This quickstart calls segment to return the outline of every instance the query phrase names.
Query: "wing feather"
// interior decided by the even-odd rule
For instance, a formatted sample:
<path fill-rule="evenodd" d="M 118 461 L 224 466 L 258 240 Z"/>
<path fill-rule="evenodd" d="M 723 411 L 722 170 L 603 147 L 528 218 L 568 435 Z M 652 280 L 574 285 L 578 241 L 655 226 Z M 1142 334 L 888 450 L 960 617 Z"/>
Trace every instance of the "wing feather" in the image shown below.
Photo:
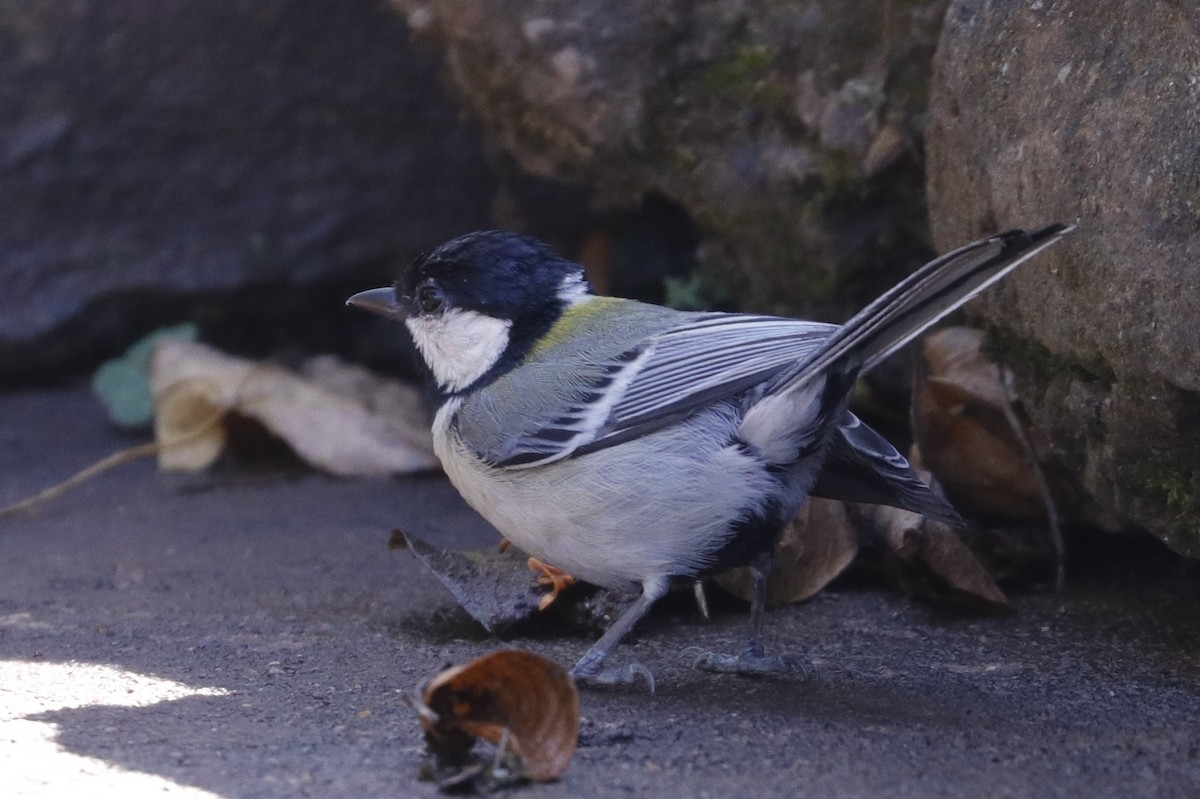
<path fill-rule="evenodd" d="M 702 314 L 641 341 L 638 345 L 593 365 L 591 379 L 585 379 L 564 406 L 555 410 L 549 423 L 506 439 L 502 457 L 488 458 L 495 466 L 505 468 L 525 468 L 612 446 L 676 422 L 697 409 L 749 389 L 813 353 L 838 326 L 776 317 L 735 314 Z"/>

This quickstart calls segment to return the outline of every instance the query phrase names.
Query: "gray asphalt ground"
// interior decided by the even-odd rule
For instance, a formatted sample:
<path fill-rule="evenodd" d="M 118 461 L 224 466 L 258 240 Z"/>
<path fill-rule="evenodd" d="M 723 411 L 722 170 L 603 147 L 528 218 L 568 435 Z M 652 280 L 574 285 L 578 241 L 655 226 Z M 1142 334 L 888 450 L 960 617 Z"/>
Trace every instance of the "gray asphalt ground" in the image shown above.
<path fill-rule="evenodd" d="M 503 645 L 521 645 L 569 665 L 588 645 L 588 637 L 566 634 L 499 642 L 483 634 L 409 552 L 385 547 L 394 525 L 451 546 L 492 540 L 441 478 L 351 481 L 292 471 L 237 469 L 184 478 L 160 474 L 149 459 L 100 476 L 28 517 L 0 520 L 0 795 L 295 797 L 432 796 L 437 790 L 416 778 L 424 744 L 406 697 L 447 662 L 463 662 Z M 580 749 L 560 783 L 518 789 L 525 796 L 952 797 L 1200 797 L 1200 578 L 1194 565 L 1130 557 L 1073 571 L 1065 594 L 1016 593 L 1011 616 L 970 616 L 916 603 L 882 584 L 837 585 L 809 603 L 771 613 L 767 623 L 772 647 L 808 659 L 810 674 L 784 679 L 748 679 L 695 672 L 678 654 L 689 645 L 734 651 L 743 637 L 746 615 L 729 609 L 705 624 L 681 601 L 656 614 L 618 658 L 635 658 L 655 670 L 659 691 L 584 690 Z M 0 395 L 0 505 L 21 498 L 136 440 L 113 432 L 85 389 Z"/>

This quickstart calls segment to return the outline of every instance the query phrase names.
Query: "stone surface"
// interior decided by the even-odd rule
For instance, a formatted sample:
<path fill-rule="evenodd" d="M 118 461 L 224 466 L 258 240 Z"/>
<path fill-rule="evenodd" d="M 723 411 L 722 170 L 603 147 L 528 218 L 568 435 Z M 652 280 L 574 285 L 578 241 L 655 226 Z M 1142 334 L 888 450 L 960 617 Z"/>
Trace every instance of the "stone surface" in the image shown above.
<path fill-rule="evenodd" d="M 955 0 L 949 9 L 935 63 L 928 134 L 928 189 L 934 242 L 945 249 L 992 230 L 1062 220 L 1080 222 L 1074 238 L 1003 282 L 977 305 L 998 329 L 995 349 L 1026 378 L 1021 394 L 1094 495 L 1126 518 L 1153 531 L 1182 553 L 1200 554 L 1200 284 L 1200 5 L 1109 0 L 1100 3 Z"/>
<path fill-rule="evenodd" d="M 0 375 L 8 379 L 75 359 L 139 332 L 129 318 L 179 296 L 348 281 L 354 272 L 484 224 L 493 193 L 478 135 L 445 93 L 435 57 L 412 49 L 402 16 L 371 0 L 239 3 L 232 0 L 190 0 L 136 4 L 34 0 L 0 7 L 0 286 Z M 48 348 L 45 339 L 70 327 Z"/>
<path fill-rule="evenodd" d="M 699 224 L 704 241 L 700 255 L 710 274 L 747 308 L 844 316 L 928 255 L 920 145 L 931 57 L 946 1 L 876 3 L 654 0 L 521 0 L 504 4 L 503 14 L 479 0 L 396 0 L 418 38 L 445 53 L 448 73 L 470 111 L 481 121 L 491 146 L 525 173 L 582 183 L 594 189 L 598 207 L 636 207 L 646 195 L 660 194 L 683 206 Z"/>

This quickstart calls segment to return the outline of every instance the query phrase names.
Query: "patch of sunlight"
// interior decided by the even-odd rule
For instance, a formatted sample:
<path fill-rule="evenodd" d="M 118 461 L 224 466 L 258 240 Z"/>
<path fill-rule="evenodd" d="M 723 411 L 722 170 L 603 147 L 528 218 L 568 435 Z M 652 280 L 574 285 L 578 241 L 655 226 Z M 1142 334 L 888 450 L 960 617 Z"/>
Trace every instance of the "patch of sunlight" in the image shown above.
<path fill-rule="evenodd" d="M 219 795 L 198 788 L 182 785 L 157 775 L 126 770 L 100 759 L 76 755 L 65 750 L 56 743 L 57 724 L 30 720 L 27 716 L 58 710 L 94 706 L 140 707 L 195 696 L 227 696 L 225 689 L 195 687 L 110 666 L 75 662 L 60 663 L 15 661 L 0 661 L 0 773 L 3 777 L 4 797 L 29 797 L 54 795 L 113 796 L 131 799 L 165 795 L 190 799 L 211 799 Z"/>

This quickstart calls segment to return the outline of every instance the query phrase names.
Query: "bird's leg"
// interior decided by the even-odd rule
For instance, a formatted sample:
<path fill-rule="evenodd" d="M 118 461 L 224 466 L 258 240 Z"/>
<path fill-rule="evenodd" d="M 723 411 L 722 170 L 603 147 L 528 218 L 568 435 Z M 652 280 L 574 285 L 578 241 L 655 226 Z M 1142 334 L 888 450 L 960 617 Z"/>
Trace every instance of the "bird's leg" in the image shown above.
<path fill-rule="evenodd" d="M 652 674 L 645 667 L 635 663 L 620 667 L 603 668 L 603 663 L 612 650 L 632 629 L 651 607 L 667 591 L 667 580 L 660 579 L 644 583 L 642 594 L 617 618 L 603 635 L 580 659 L 571 670 L 571 676 L 578 682 L 602 685 L 632 685 L 640 678 L 647 682 L 652 694 L 655 687 Z"/>
<path fill-rule="evenodd" d="M 701 654 L 694 662 L 694 666 L 703 670 L 720 673 L 734 673 L 748 675 L 763 675 L 784 674 L 803 670 L 803 665 L 792 657 L 768 657 L 763 646 L 763 640 L 767 586 L 767 580 L 772 564 L 772 555 L 768 552 L 755 557 L 749 565 L 752 578 L 751 611 L 751 630 L 749 638 L 741 653 L 735 656 L 711 652 Z"/>

